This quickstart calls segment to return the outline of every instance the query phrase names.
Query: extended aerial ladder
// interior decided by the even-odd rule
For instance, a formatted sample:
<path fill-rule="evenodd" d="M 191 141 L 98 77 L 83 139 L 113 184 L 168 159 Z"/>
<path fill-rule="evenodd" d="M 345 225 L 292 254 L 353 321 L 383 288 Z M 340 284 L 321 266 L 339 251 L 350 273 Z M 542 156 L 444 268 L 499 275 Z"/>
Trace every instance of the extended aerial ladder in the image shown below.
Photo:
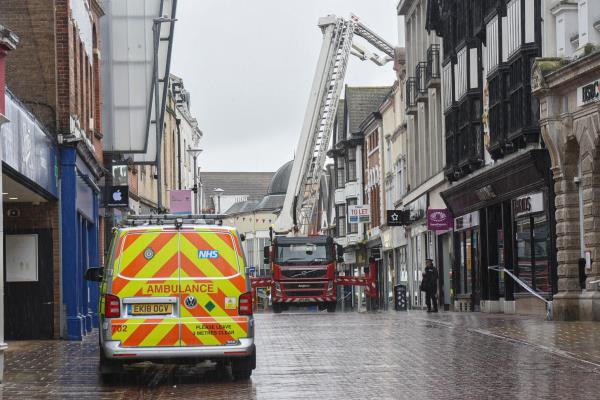
<path fill-rule="evenodd" d="M 318 24 L 323 34 L 323 42 L 319 57 L 293 165 L 283 206 L 273 229 L 275 235 L 293 235 L 297 237 L 307 235 L 319 198 L 320 180 L 324 170 L 324 166 L 348 63 L 351 54 L 362 60 L 370 60 L 379 66 L 383 66 L 394 59 L 394 47 L 384 40 L 365 25 L 354 15 L 347 19 L 330 15 L 319 20 Z M 341 285 L 364 286 L 368 298 L 376 298 L 376 276 L 375 263 L 371 262 L 367 276 L 336 276 L 330 281 L 334 286 Z M 251 277 L 253 292 L 259 287 L 271 287 L 273 291 L 285 283 L 275 278 Z M 354 35 L 360 36 L 384 55 L 375 54 L 354 41 Z M 307 299 L 289 297 L 286 301 L 302 301 Z M 271 261 L 272 269 L 277 268 L 280 277 L 281 266 L 275 266 Z M 332 301 L 335 307 L 335 296 L 321 301 Z M 307 244 L 317 238 L 306 237 Z M 307 275 L 311 272 L 307 270 L 297 275 Z M 299 286 L 310 286 L 309 282 Z M 302 277 L 294 280 L 301 281 Z"/>
<path fill-rule="evenodd" d="M 323 33 L 323 42 L 299 140 L 283 207 L 274 227 L 274 231 L 279 234 L 307 234 L 314 209 L 318 203 L 320 179 L 322 175 L 329 143 L 346 72 L 350 53 L 363 60 L 370 60 L 381 66 L 394 59 L 394 47 L 368 28 L 353 14 L 349 20 L 331 15 L 320 19 L 318 25 Z M 383 56 L 369 51 L 353 41 L 355 35 L 359 36 L 384 54 Z"/>

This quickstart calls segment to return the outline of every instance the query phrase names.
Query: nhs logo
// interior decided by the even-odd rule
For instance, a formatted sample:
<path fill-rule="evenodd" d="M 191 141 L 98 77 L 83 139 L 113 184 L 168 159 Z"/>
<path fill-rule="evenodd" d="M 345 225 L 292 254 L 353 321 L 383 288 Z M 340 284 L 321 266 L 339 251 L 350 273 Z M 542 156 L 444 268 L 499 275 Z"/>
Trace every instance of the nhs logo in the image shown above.
<path fill-rule="evenodd" d="M 215 259 L 219 257 L 219 253 L 218 250 L 198 250 L 198 258 L 203 259 Z"/>

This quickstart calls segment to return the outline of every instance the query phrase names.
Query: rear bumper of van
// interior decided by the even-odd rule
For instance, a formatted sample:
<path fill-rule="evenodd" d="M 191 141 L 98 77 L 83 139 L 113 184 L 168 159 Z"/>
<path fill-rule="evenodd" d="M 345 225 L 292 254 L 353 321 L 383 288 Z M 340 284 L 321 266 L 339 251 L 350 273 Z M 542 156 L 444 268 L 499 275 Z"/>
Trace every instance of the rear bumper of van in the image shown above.
<path fill-rule="evenodd" d="M 219 346 L 192 346 L 170 347 L 123 347 L 119 341 L 104 341 L 103 348 L 106 358 L 125 361 L 129 360 L 144 361 L 172 359 L 196 359 L 200 360 L 207 359 L 234 358 L 251 356 L 255 351 L 254 338 L 241 338 L 239 344 L 235 345 Z"/>

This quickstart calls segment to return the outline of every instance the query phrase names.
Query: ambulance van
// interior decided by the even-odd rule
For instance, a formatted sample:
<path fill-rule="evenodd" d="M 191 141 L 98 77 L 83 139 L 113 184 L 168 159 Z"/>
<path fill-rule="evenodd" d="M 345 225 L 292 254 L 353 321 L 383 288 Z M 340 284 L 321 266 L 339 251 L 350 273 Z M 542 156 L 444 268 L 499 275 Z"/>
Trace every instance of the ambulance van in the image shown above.
<path fill-rule="evenodd" d="M 256 365 L 254 337 L 254 322 L 250 281 L 247 275 L 240 237 L 235 229 L 214 224 L 197 224 L 207 220 L 162 216 L 155 220 L 139 217 L 128 226 L 115 230 L 105 268 L 91 268 L 86 271 L 86 279 L 100 282 L 99 315 L 100 341 L 100 370 L 104 378 L 120 372 L 124 365 L 145 361 L 169 363 L 190 363 L 208 360 L 230 365 L 234 379 L 248 379 Z"/>

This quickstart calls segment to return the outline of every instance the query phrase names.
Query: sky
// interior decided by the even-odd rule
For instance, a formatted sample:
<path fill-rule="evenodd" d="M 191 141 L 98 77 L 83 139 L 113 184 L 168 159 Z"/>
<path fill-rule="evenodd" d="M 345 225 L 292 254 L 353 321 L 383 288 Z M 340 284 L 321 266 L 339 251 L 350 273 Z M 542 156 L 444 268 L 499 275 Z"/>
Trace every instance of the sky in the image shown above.
<path fill-rule="evenodd" d="M 368 26 L 394 46 L 398 45 L 398 18 L 396 14 L 397 0 L 179 0 L 172 58 L 171 72 L 183 79 L 185 88 L 190 92 L 192 113 L 196 117 L 203 136 L 200 146 L 204 151 L 198 159 L 203 171 L 274 171 L 292 158 L 298 142 L 323 36 L 316 23 L 320 17 L 330 14 L 347 17 L 353 12 Z M 395 80 L 391 62 L 382 67 L 352 57 L 347 70 L 345 83 L 352 86 L 391 86 Z"/>

